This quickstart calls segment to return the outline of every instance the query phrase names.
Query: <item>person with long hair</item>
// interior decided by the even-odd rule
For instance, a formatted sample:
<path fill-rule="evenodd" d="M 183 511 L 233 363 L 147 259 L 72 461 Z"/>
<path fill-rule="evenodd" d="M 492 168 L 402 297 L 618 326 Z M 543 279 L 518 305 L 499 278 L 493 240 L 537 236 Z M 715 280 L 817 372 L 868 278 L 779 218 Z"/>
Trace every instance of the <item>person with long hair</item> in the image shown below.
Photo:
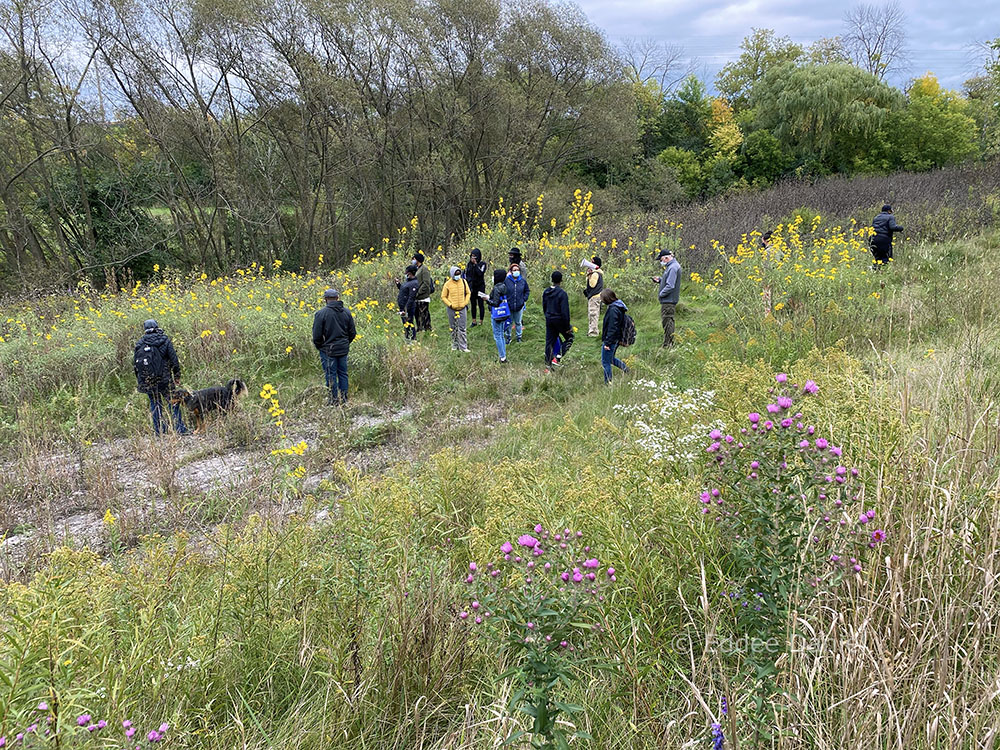
<path fill-rule="evenodd" d="M 612 366 L 616 367 L 628 374 L 629 370 L 625 363 L 616 358 L 615 354 L 620 343 L 627 309 L 625 305 L 617 296 L 613 290 L 606 288 L 601 293 L 601 301 L 607 308 L 604 316 L 601 336 L 602 342 L 601 356 L 604 373 L 605 383 L 609 385 L 612 381 Z"/>

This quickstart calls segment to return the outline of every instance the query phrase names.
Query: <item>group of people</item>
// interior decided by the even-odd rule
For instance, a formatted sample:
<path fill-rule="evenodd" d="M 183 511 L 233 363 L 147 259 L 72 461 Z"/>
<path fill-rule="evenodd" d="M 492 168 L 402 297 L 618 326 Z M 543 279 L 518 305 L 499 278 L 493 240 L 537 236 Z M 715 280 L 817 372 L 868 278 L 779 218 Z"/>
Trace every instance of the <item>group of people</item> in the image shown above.
<path fill-rule="evenodd" d="M 510 249 L 506 266 L 493 270 L 491 290 L 486 290 L 488 266 L 479 248 L 472 248 L 465 270 L 453 265 L 439 295 L 447 311 L 453 351 L 468 352 L 468 328 L 485 325 L 488 310 L 499 362 L 506 363 L 510 345 L 522 341 L 525 311 L 531 294 L 525 263 L 518 248 Z M 587 303 L 588 336 L 602 339 L 602 361 L 607 383 L 612 380 L 612 366 L 625 366 L 615 357 L 626 309 L 613 290 L 606 288 L 602 259 L 596 256 L 586 263 L 586 281 L 582 291 Z M 429 307 L 434 285 L 423 254 L 415 253 L 403 279 L 395 279 L 398 290 L 397 304 L 407 340 L 415 342 L 418 332 L 431 330 Z M 546 372 L 560 364 L 574 343 L 574 331 L 570 314 L 569 297 L 562 285 L 564 276 L 556 269 L 550 276 L 550 284 L 543 293 L 541 303 L 546 332 L 544 358 Z M 663 271 L 652 279 L 659 284 L 658 296 L 664 333 L 663 347 L 673 346 L 674 318 L 680 290 L 681 270 L 672 250 L 663 250 L 658 257 Z M 600 315 L 602 304 L 606 309 L 602 324 Z"/>
<path fill-rule="evenodd" d="M 467 323 L 471 316 L 471 327 L 486 325 L 487 310 L 500 363 L 506 363 L 509 347 L 523 339 L 524 315 L 531 293 L 524 262 L 517 247 L 510 251 L 506 267 L 493 270 L 491 290 L 485 291 L 488 266 L 478 248 L 472 249 L 465 271 L 453 265 L 439 295 L 448 315 L 452 350 L 469 353 Z M 146 320 L 143 335 L 135 346 L 135 372 L 139 391 L 148 395 L 154 433 L 161 434 L 171 429 L 180 434 L 188 433 L 178 403 L 170 397 L 180 383 L 180 363 L 173 344 L 155 320 Z M 328 405 L 346 405 L 349 391 L 348 360 L 350 347 L 357 335 L 354 317 L 342 301 L 338 290 L 331 288 L 324 291 L 324 306 L 314 314 L 312 340 L 319 355 L 326 383 Z M 601 359 L 606 384 L 612 381 L 613 367 L 628 373 L 627 365 L 616 357 L 628 319 L 626 306 L 605 283 L 602 258 L 594 256 L 587 264 L 586 280 L 582 292 L 587 302 L 588 336 L 601 338 Z M 418 332 L 431 331 L 430 302 L 436 286 L 423 254 L 417 252 L 405 270 L 405 279 L 395 280 L 398 291 L 397 303 L 407 342 L 416 340 Z M 542 293 L 541 306 L 546 330 L 544 356 L 545 372 L 560 365 L 575 342 L 568 295 L 563 286 L 563 273 L 557 269 L 550 274 L 550 284 Z M 661 274 L 651 278 L 657 283 L 664 337 L 663 347 L 673 346 L 674 316 L 679 297 L 681 269 L 671 250 L 659 252 Z M 600 312 L 602 305 L 606 309 L 601 323 Z M 171 420 L 164 414 L 169 408 Z"/>

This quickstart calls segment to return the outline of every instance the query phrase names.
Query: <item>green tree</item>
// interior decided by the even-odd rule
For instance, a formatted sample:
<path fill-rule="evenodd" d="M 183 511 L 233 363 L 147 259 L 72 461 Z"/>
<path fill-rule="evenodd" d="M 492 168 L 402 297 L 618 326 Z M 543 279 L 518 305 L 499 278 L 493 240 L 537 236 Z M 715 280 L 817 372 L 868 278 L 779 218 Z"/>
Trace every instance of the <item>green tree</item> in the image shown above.
<path fill-rule="evenodd" d="M 709 124 L 712 112 L 712 99 L 707 96 L 706 87 L 699 79 L 692 75 L 687 77 L 677 91 L 675 95 L 664 103 L 660 129 L 665 147 L 673 146 L 700 153 L 707 145 L 710 133 Z"/>
<path fill-rule="evenodd" d="M 890 133 L 893 154 L 898 165 L 908 170 L 924 170 L 959 162 L 973 156 L 977 150 L 977 128 L 967 100 L 956 92 L 942 89 L 934 75 L 928 73 L 914 81 L 909 90 L 909 99 L 906 107 L 893 115 Z"/>
<path fill-rule="evenodd" d="M 691 151 L 672 146 L 661 152 L 657 157 L 661 163 L 671 168 L 678 182 L 683 188 L 688 197 L 695 197 L 701 194 L 704 188 L 704 179 L 700 162 L 696 154 Z"/>
<path fill-rule="evenodd" d="M 745 37 L 741 45 L 742 52 L 736 60 L 728 63 L 721 70 L 716 79 L 716 87 L 736 111 L 742 111 L 750 106 L 751 93 L 756 83 L 762 79 L 770 70 L 781 65 L 799 60 L 803 54 L 803 48 L 786 37 L 777 37 L 772 29 L 754 29 L 749 36 Z"/>
<path fill-rule="evenodd" d="M 759 185 L 766 185 L 772 183 L 786 171 L 790 162 L 790 157 L 776 137 L 768 130 L 758 130 L 750 133 L 746 137 L 741 150 L 739 165 L 745 178 L 751 183 Z"/>
<path fill-rule="evenodd" d="M 818 65 L 808 64 L 800 66 L 788 64 L 769 71 L 754 89 L 753 103 L 758 126 L 769 131 L 798 158 L 806 172 L 852 171 L 864 157 L 892 110 L 899 107 L 901 100 L 899 92 L 869 73 L 847 64 Z"/>

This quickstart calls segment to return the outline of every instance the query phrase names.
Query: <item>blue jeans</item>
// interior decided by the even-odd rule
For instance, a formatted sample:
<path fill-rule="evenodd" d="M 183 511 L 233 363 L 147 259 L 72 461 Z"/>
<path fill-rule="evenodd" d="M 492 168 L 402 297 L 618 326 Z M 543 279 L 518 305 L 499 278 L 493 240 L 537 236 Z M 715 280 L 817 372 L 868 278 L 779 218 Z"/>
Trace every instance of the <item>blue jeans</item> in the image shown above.
<path fill-rule="evenodd" d="M 161 435 L 169 431 L 170 425 L 165 422 L 163 413 L 164 401 L 169 408 L 172 416 L 174 432 L 183 435 L 189 432 L 183 421 L 179 405 L 170 403 L 167 394 L 162 392 L 148 393 L 150 411 L 152 418 L 154 434 Z"/>
<path fill-rule="evenodd" d="M 516 311 L 512 311 L 511 319 L 513 323 L 517 340 L 521 342 L 523 329 L 522 322 L 522 318 L 524 310 L 524 306 Z"/>
<path fill-rule="evenodd" d="M 331 356 L 320 350 L 320 356 L 325 378 L 326 385 L 330 390 L 331 395 L 334 400 L 338 400 L 338 389 L 340 402 L 347 402 L 348 388 L 348 355 L 338 356 Z"/>
<path fill-rule="evenodd" d="M 494 337 L 500 359 L 506 359 L 506 345 L 510 335 L 510 318 L 503 320 L 492 319 L 492 324 Z"/>
<path fill-rule="evenodd" d="M 604 378 L 606 383 L 612 382 L 612 365 L 619 368 L 624 372 L 629 371 L 624 363 L 616 358 L 615 355 L 619 344 L 613 344 L 608 350 L 602 342 L 601 352 L 602 364 L 604 372 Z"/>

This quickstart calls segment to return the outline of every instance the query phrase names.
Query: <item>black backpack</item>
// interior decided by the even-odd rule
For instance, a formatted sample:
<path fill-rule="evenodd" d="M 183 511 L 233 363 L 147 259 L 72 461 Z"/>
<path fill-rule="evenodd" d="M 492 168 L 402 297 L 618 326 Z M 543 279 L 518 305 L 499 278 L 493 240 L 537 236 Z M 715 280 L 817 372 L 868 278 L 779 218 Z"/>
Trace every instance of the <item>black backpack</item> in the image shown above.
<path fill-rule="evenodd" d="M 624 346 L 630 346 L 634 344 L 636 340 L 636 329 L 634 321 L 632 317 L 625 312 L 623 315 L 619 345 Z"/>
<path fill-rule="evenodd" d="M 155 390 L 162 376 L 164 367 L 163 355 L 159 347 L 141 343 L 135 349 L 135 370 L 139 387 Z"/>

